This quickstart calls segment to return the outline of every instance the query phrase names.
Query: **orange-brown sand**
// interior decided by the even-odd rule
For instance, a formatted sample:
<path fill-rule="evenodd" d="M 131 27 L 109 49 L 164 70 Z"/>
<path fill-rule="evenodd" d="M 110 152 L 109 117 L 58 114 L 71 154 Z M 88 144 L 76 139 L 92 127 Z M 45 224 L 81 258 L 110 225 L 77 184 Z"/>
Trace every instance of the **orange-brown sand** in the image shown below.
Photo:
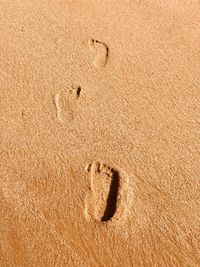
<path fill-rule="evenodd" d="M 0 209 L 0 267 L 7 267 L 158 267 L 200 267 L 200 2 L 196 0 L 72 0 L 18 0 L 12 1 L 0 0 Z"/>

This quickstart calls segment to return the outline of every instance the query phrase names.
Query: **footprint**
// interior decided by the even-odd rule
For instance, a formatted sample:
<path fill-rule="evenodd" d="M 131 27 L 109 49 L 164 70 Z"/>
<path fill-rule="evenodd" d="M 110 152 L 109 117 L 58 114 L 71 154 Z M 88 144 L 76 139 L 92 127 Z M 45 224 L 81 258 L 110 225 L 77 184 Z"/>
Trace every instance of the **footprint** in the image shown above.
<path fill-rule="evenodd" d="M 81 87 L 79 86 L 70 86 L 70 87 L 60 90 L 55 96 L 54 102 L 56 107 L 57 113 L 57 117 L 59 121 L 63 123 L 65 121 L 71 121 L 75 118 L 74 117 L 76 106 L 76 102 L 80 95 L 81 91 Z"/>
<path fill-rule="evenodd" d="M 131 195 L 129 191 L 129 178 L 127 174 L 123 171 L 116 168 L 110 166 L 102 162 L 97 161 L 87 166 L 86 170 L 90 177 L 90 190 L 86 196 L 85 205 L 85 214 L 87 219 L 94 220 L 101 222 L 107 222 L 122 221 L 126 217 L 127 213 L 127 209 L 129 208 L 130 198 Z"/>
<path fill-rule="evenodd" d="M 108 54 L 109 50 L 106 44 L 97 40 L 93 39 L 90 39 L 89 42 L 89 46 L 91 50 L 93 53 L 94 59 L 93 63 L 96 68 L 98 69 L 104 67 L 106 65 L 108 58 Z"/>

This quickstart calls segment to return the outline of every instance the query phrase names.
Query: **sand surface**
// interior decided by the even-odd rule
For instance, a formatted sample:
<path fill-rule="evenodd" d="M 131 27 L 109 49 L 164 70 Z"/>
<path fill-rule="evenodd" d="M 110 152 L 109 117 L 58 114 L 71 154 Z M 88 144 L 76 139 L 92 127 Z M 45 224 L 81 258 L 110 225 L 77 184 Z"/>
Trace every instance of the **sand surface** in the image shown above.
<path fill-rule="evenodd" d="M 0 267 L 63 267 L 195 267 L 200 267 L 200 1 L 196 0 L 51 0 L 0 0 L 0 7 L 0 246 Z"/>

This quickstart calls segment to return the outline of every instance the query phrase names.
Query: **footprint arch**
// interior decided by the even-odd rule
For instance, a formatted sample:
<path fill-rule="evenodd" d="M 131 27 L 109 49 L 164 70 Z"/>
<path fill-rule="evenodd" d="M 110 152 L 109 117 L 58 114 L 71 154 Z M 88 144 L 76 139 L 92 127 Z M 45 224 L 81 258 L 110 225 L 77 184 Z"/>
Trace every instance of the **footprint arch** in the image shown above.
<path fill-rule="evenodd" d="M 85 213 L 86 217 L 90 220 L 107 223 L 123 221 L 127 216 L 130 204 L 131 196 L 131 191 L 129 187 L 129 176 L 122 170 L 100 161 L 96 161 L 86 166 L 86 172 L 88 173 L 90 180 L 90 188 L 85 201 Z"/>

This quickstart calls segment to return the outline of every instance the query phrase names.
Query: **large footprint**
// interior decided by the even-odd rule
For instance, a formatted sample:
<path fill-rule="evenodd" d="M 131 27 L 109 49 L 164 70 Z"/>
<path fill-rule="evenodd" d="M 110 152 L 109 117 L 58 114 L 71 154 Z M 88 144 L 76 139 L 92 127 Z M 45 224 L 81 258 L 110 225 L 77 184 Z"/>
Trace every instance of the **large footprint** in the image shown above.
<path fill-rule="evenodd" d="M 74 118 L 75 110 L 76 106 L 76 102 L 80 95 L 81 88 L 78 86 L 71 86 L 61 90 L 55 95 L 55 99 L 54 100 L 57 112 L 57 117 L 59 121 L 63 123 L 65 121 L 72 121 Z"/>
<path fill-rule="evenodd" d="M 127 209 L 129 209 L 130 200 L 131 195 L 129 189 L 129 178 L 127 174 L 123 171 L 110 166 L 102 162 L 97 161 L 92 163 L 87 166 L 86 170 L 89 175 L 90 179 L 90 192 L 87 193 L 85 204 L 85 214 L 88 219 L 97 221 L 101 222 L 122 221 L 126 217 L 127 213 Z"/>
<path fill-rule="evenodd" d="M 89 46 L 93 53 L 94 60 L 93 61 L 94 66 L 98 69 L 104 67 L 106 65 L 108 58 L 108 48 L 106 44 L 97 40 L 93 39 L 90 39 L 89 42 Z"/>

